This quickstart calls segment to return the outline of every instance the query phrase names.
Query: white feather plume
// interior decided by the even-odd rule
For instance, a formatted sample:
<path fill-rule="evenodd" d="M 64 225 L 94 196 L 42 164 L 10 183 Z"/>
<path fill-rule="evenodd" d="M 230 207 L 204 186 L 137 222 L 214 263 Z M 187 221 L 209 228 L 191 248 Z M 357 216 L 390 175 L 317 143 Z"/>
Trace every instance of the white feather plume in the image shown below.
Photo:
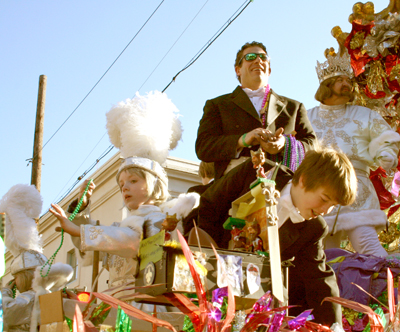
<path fill-rule="evenodd" d="M 6 233 L 5 244 L 15 257 L 23 250 L 34 250 L 43 253 L 41 237 L 39 235 L 34 218 L 38 218 L 42 209 L 42 199 L 40 194 L 33 185 L 21 184 L 17 184 L 10 188 L 8 192 L 3 196 L 0 202 L 0 212 L 6 212 Z"/>
<path fill-rule="evenodd" d="M 162 204 L 160 207 L 163 213 L 167 213 L 170 215 L 176 214 L 177 220 L 181 220 L 187 216 L 194 208 L 198 207 L 200 199 L 200 195 L 196 193 L 192 192 L 190 193 L 184 193 L 179 195 L 178 198 L 173 199 Z"/>
<path fill-rule="evenodd" d="M 182 129 L 177 108 L 165 94 L 158 91 L 148 93 L 146 96 L 141 96 L 137 92 L 135 97 L 119 103 L 106 114 L 108 135 L 112 144 L 120 150 L 123 157 L 137 156 L 151 159 L 163 164 L 168 156 L 168 151 L 176 147 L 182 135 Z"/>

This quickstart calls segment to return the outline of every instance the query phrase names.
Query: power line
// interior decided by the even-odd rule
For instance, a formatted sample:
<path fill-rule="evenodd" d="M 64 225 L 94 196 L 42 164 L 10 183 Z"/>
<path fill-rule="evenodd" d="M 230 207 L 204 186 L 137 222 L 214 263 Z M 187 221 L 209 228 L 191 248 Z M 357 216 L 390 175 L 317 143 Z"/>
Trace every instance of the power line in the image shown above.
<path fill-rule="evenodd" d="M 120 53 L 117 57 L 104 73 L 96 83 L 77 106 L 66 119 L 60 126 L 46 142 L 43 146 L 42 151 L 44 148 L 50 141 L 58 132 L 70 118 L 91 93 L 100 82 L 103 78 L 113 66 L 116 62 L 137 36 L 152 17 L 156 12 L 165 0 L 162 0 L 155 10 L 153 12 L 138 31 L 125 47 Z"/>
<path fill-rule="evenodd" d="M 253 0 L 246 0 L 239 8 L 229 19 L 213 36 L 200 50 L 189 62 L 182 70 L 177 73 L 168 85 L 164 88 L 162 92 L 166 90 L 176 78 L 179 74 L 191 66 L 214 42 L 229 26 L 231 24 L 234 22 Z M 112 64 L 102 76 L 95 85 L 75 109 L 45 144 L 42 149 L 52 138 L 72 115 L 83 102 L 110 69 L 135 38 L 165 0 L 163 0 L 144 24 Z M 87 174 L 115 147 L 111 144 L 96 161 L 86 170 L 79 176 L 75 182 L 67 191 L 58 202 L 62 201 Z M 188 28 L 196 18 L 209 0 L 206 1 L 206 2 L 200 9 L 185 29 L 167 52 L 161 60 L 142 85 L 138 90 L 144 85 L 161 63 L 167 55 L 179 40 Z M 99 143 L 99 141 L 89 154 L 92 152 Z M 80 164 L 82 165 L 86 161 L 88 157 Z M 105 136 L 103 135 L 100 141 Z"/>
<path fill-rule="evenodd" d="M 91 154 L 100 143 L 105 136 L 107 132 L 106 131 L 103 135 L 90 152 L 88 153 L 86 157 L 78 167 L 71 177 L 70 178 L 62 188 L 53 200 L 53 202 L 62 200 L 57 200 L 65 188 L 75 175 L 82 166 L 84 164 Z M 65 196 L 66 195 L 62 196 L 65 197 Z M 76 182 L 74 185 L 75 186 Z"/>
<path fill-rule="evenodd" d="M 253 0 L 246 0 L 239 8 L 230 18 L 217 32 L 196 55 L 191 59 L 187 65 L 174 76 L 170 82 L 162 91 L 163 92 L 174 82 L 178 75 L 185 70 L 191 66 L 214 42 L 229 26 L 231 24 L 235 21 Z M 235 14 L 239 11 L 240 11 L 237 15 Z M 246 1 L 248 3 L 245 5 Z M 231 18 L 235 16 L 233 19 Z"/>
<path fill-rule="evenodd" d="M 154 69 L 150 74 L 139 88 L 137 91 L 141 91 L 140 90 L 152 75 L 156 70 L 175 45 L 186 31 L 193 22 L 197 17 L 202 10 L 209 1 L 210 0 L 207 0 L 197 13 L 184 30 L 173 44 L 170 48 L 157 65 Z"/>
<path fill-rule="evenodd" d="M 59 202 L 63 200 L 74 188 L 95 166 L 106 156 L 107 156 L 110 151 L 113 150 L 114 146 L 112 145 L 110 145 L 103 153 L 99 158 L 97 158 L 95 162 L 87 169 L 80 175 L 74 183 L 67 191 L 58 201 Z"/>

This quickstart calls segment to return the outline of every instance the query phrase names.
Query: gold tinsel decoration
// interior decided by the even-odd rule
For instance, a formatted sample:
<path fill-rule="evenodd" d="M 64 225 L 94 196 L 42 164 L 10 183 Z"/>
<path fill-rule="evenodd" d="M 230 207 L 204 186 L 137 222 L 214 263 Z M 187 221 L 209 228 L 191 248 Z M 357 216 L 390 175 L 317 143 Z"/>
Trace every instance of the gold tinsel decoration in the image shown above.
<path fill-rule="evenodd" d="M 388 230 L 388 231 L 385 230 L 380 232 L 378 236 L 379 240 L 383 243 L 390 244 L 398 238 L 400 234 L 400 232 L 397 228 L 397 224 L 393 223 L 389 223 Z"/>
<path fill-rule="evenodd" d="M 392 69 L 390 73 L 389 78 L 391 81 L 395 80 L 400 81 L 400 63 L 397 63 Z"/>
<path fill-rule="evenodd" d="M 384 91 L 384 87 L 383 82 L 386 81 L 386 74 L 384 70 L 383 69 L 381 62 L 377 61 L 373 61 L 370 66 L 370 69 L 367 81 L 367 85 L 371 93 L 375 94 L 379 91 Z"/>
<path fill-rule="evenodd" d="M 381 243 L 387 245 L 386 251 L 390 252 L 397 252 L 399 251 L 400 239 L 400 231 L 397 226 L 400 221 L 400 208 L 388 218 L 388 232 L 385 230 L 379 233 L 378 236 Z M 389 210 L 385 210 L 386 214 Z"/>
<path fill-rule="evenodd" d="M 352 309 L 344 307 L 342 307 L 342 312 L 343 316 L 347 319 L 350 325 L 354 325 L 355 320 L 358 318 L 359 314 L 360 313 Z"/>
<path fill-rule="evenodd" d="M 360 87 L 359 87 L 358 83 L 354 83 L 354 104 L 366 107 L 367 104 L 365 99 L 361 93 L 360 91 Z"/>
<path fill-rule="evenodd" d="M 358 31 L 353 37 L 350 42 L 350 47 L 351 49 L 355 49 L 359 48 L 364 44 L 365 32 L 361 31 Z"/>
<path fill-rule="evenodd" d="M 343 249 L 344 249 L 351 252 L 355 253 L 356 252 L 352 245 L 350 241 L 348 241 L 346 245 Z"/>

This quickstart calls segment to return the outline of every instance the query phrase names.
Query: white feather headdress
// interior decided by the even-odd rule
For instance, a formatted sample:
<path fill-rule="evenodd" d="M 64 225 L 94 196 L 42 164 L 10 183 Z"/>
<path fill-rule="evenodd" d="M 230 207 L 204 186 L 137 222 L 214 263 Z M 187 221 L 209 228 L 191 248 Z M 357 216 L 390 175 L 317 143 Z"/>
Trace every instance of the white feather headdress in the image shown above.
<path fill-rule="evenodd" d="M 8 192 L 4 195 L 0 201 L 0 212 L 6 212 L 6 225 L 5 223 L 6 232 L 5 245 L 10 250 L 14 257 L 17 257 L 23 251 L 33 250 L 42 253 L 42 242 L 38 232 L 34 218 L 38 218 L 42 208 L 42 199 L 40 194 L 33 185 L 21 184 L 17 184 L 10 188 Z"/>
<path fill-rule="evenodd" d="M 177 108 L 165 94 L 158 91 L 153 91 L 142 97 L 137 92 L 135 97 L 119 103 L 106 114 L 108 135 L 112 144 L 120 150 L 121 154 L 124 158 L 135 156 L 145 158 L 156 161 L 161 165 L 165 162 L 168 155 L 168 151 L 175 148 L 182 135 L 182 130 Z"/>

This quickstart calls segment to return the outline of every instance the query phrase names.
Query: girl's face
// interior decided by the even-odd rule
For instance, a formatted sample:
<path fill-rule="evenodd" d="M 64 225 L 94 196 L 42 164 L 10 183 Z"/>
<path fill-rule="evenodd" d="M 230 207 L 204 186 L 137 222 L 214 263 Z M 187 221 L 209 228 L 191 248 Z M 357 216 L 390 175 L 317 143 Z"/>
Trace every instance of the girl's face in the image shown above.
<path fill-rule="evenodd" d="M 148 197 L 147 187 L 146 180 L 135 173 L 131 173 L 125 170 L 126 171 L 122 171 L 119 177 L 119 184 L 124 202 L 126 207 L 130 210 L 135 210 L 139 208 L 139 206 L 146 204 L 153 204 L 151 197 Z"/>

